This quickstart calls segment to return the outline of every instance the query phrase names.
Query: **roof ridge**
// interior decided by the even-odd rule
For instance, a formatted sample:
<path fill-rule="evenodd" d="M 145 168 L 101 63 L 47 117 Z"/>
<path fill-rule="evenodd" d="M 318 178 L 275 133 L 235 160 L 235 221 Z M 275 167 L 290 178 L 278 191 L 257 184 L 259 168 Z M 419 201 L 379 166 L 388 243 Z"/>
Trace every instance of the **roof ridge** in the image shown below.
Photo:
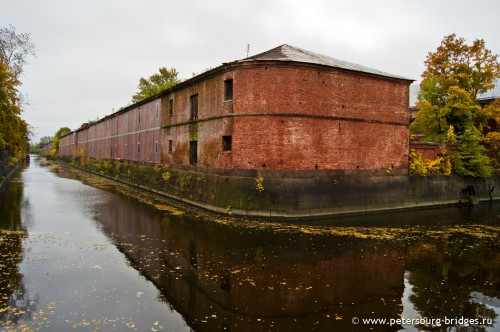
<path fill-rule="evenodd" d="M 411 81 L 413 80 L 405 77 L 384 72 L 357 64 L 338 59 L 328 56 L 313 52 L 286 43 L 272 49 L 238 61 L 238 62 L 271 60 L 278 61 L 286 61 L 308 63 L 327 66 L 342 69 L 366 73 L 381 76 Z"/>

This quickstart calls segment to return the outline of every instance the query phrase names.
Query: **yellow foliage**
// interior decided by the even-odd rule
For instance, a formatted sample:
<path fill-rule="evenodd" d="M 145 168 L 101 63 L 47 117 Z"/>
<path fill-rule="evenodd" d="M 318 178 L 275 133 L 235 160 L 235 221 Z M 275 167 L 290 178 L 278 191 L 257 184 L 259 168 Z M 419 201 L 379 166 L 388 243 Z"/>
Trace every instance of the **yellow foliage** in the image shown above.
<path fill-rule="evenodd" d="M 171 173 L 168 171 L 166 171 L 162 173 L 162 179 L 165 181 L 169 181 L 171 177 Z"/>
<path fill-rule="evenodd" d="M 265 190 L 263 185 L 264 179 L 264 178 L 259 172 L 258 175 L 255 179 L 256 187 L 256 188 L 259 192 L 263 192 Z"/>
<path fill-rule="evenodd" d="M 409 157 L 410 161 L 409 165 L 410 175 L 418 176 L 435 175 L 439 174 L 447 176 L 451 174 L 452 170 L 452 166 L 450 158 L 447 154 L 447 150 L 442 150 L 438 157 L 434 159 L 429 160 L 424 158 L 422 154 L 418 152 L 413 149 L 411 149 Z"/>

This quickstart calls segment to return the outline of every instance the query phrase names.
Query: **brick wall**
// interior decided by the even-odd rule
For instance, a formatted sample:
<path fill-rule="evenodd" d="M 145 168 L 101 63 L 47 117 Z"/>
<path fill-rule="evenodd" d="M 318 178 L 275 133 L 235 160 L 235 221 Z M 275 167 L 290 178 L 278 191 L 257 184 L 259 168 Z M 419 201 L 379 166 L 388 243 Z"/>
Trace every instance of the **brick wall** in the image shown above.
<path fill-rule="evenodd" d="M 409 141 L 408 82 L 392 80 L 331 69 L 295 64 L 294 66 L 284 65 L 254 65 L 236 72 L 234 76 L 234 115 L 247 115 L 235 118 L 234 123 L 232 161 L 226 164 L 236 168 L 260 168 L 283 169 L 368 169 L 392 168 L 406 169 L 408 162 Z"/>
<path fill-rule="evenodd" d="M 77 144 L 80 149 L 84 148 L 88 156 L 94 158 L 108 158 L 179 165 L 193 165 L 217 168 L 294 170 L 315 169 L 362 169 L 407 169 L 409 145 L 408 81 L 387 78 L 336 69 L 329 67 L 296 63 L 264 62 L 231 64 L 184 82 L 159 97 L 133 106 L 114 114 L 87 128 L 77 131 Z M 224 81 L 233 79 L 233 99 L 226 101 Z M 232 144 L 230 151 L 223 146 L 223 136 L 229 137 Z M 193 119 L 193 100 L 197 100 L 197 114 Z M 70 152 L 61 149 L 64 155 Z"/>
<path fill-rule="evenodd" d="M 96 123 L 78 130 L 62 138 L 63 145 L 59 146 L 59 154 L 64 155 L 72 155 L 76 148 L 85 156 L 93 158 L 108 158 L 150 163 L 161 163 L 161 127 L 162 110 L 160 104 L 160 98 L 158 98 L 107 117 Z"/>

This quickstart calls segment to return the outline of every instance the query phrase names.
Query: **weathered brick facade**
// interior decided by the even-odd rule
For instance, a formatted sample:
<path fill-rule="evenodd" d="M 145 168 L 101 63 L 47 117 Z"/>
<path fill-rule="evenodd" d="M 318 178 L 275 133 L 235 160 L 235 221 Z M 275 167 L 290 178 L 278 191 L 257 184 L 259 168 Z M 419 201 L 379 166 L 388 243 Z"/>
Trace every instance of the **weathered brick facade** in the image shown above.
<path fill-rule="evenodd" d="M 297 170 L 332 170 L 407 169 L 409 145 L 409 88 L 410 80 L 283 45 L 254 57 L 225 64 L 177 85 L 171 89 L 149 99 L 126 108 L 88 127 L 61 138 L 60 154 L 73 154 L 78 150 L 91 158 L 114 158 L 146 163 L 163 163 L 173 165 L 193 165 L 211 168 Z"/>

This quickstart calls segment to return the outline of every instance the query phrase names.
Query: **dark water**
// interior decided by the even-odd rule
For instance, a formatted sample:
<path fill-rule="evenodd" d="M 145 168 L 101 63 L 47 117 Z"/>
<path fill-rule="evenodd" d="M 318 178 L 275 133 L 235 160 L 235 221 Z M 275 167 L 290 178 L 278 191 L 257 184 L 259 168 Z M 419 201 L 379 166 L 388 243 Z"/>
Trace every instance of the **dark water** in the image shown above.
<path fill-rule="evenodd" d="M 238 224 L 208 221 L 199 217 L 170 215 L 121 195 L 86 185 L 68 170 L 32 161 L 0 193 L 0 331 L 7 331 L 358 331 L 397 331 L 401 330 L 458 331 L 500 331 L 500 204 L 472 209 L 447 209 L 340 219 L 297 225 L 290 228 L 283 224 Z M 377 228 L 365 229 L 367 224 L 377 224 Z M 385 323 L 365 320 L 386 319 Z M 355 224 L 360 228 L 343 227 Z"/>

